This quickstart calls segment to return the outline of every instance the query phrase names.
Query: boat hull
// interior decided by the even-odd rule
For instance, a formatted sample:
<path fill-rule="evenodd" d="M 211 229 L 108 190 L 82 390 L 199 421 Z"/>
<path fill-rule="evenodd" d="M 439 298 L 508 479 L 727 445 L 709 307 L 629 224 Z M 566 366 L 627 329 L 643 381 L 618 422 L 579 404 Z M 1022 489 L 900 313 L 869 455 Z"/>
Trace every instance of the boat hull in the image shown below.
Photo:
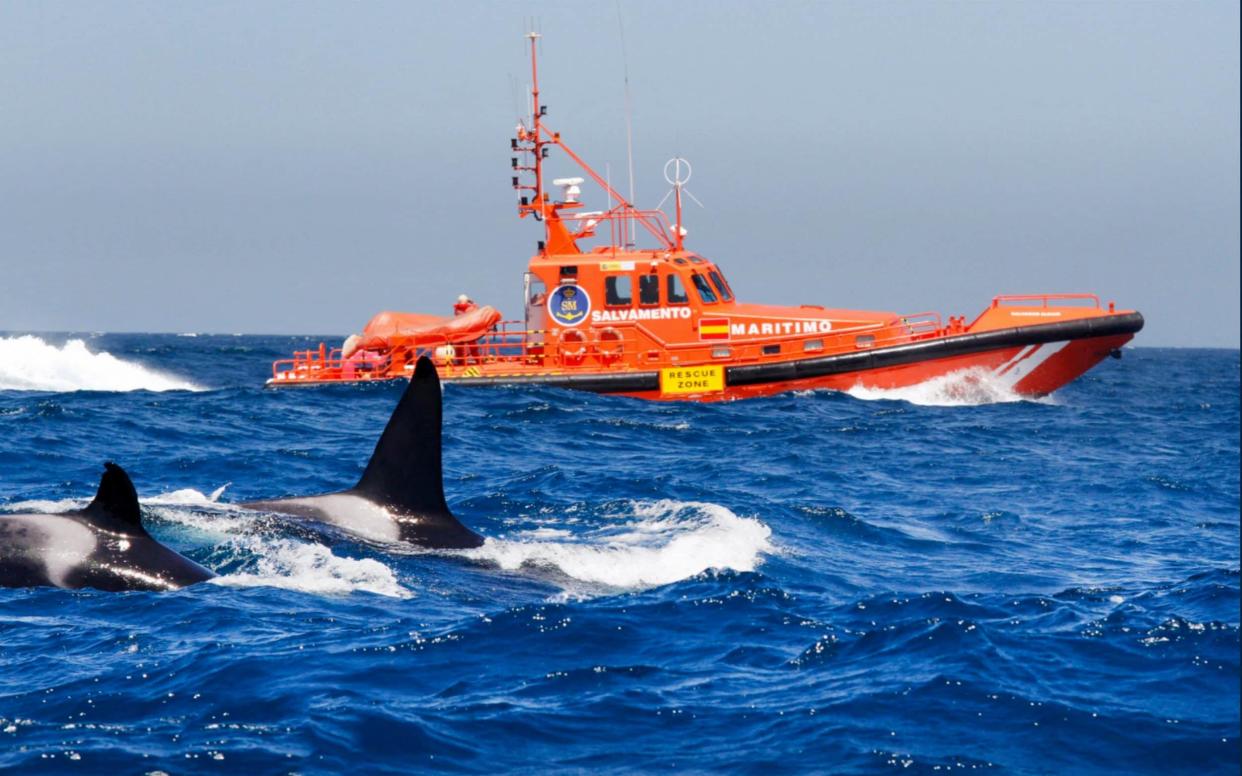
<path fill-rule="evenodd" d="M 724 367 L 724 390 L 692 394 L 667 395 L 661 391 L 659 371 L 637 370 L 572 374 L 453 375 L 444 381 L 466 385 L 543 385 L 655 400 L 726 400 L 766 396 L 788 391 L 810 390 L 891 389 L 908 387 L 953 374 L 973 374 L 1015 394 L 1034 397 L 1046 395 L 1072 381 L 1124 346 L 1144 326 L 1141 314 L 1135 312 L 936 338 L 902 345 L 817 357 Z"/>

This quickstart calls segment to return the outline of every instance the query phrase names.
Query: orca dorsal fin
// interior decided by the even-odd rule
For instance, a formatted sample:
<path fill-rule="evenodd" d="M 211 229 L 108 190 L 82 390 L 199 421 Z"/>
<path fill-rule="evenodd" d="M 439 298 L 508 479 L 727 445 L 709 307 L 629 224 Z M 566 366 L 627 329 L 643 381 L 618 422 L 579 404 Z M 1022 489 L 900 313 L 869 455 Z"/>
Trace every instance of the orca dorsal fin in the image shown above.
<path fill-rule="evenodd" d="M 410 515 L 449 514 L 443 490 L 441 446 L 442 424 L 442 399 L 440 383 L 435 367 L 427 357 L 420 357 L 408 386 L 384 429 L 364 472 L 353 492 L 382 505 Z"/>
<path fill-rule="evenodd" d="M 128 475 L 120 466 L 112 462 L 105 462 L 105 471 L 101 478 L 98 490 L 92 502 L 82 510 L 83 514 L 94 517 L 107 516 L 119 522 L 128 528 L 137 532 L 146 533 L 141 521 L 141 514 L 135 487 Z"/>

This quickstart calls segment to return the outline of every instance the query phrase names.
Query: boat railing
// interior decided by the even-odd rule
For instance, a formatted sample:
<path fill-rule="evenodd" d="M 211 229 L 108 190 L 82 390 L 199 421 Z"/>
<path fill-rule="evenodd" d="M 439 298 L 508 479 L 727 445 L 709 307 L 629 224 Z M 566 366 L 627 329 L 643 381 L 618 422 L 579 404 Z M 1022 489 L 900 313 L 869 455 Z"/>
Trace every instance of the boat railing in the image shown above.
<path fill-rule="evenodd" d="M 526 358 L 531 337 L 541 335 L 546 332 L 526 330 L 523 321 L 502 321 L 480 339 L 465 343 L 450 343 L 450 337 L 443 335 L 415 338 L 382 351 L 362 351 L 345 358 L 341 347 L 329 348 L 322 342 L 319 348 L 295 351 L 290 358 L 273 361 L 273 378 L 276 382 L 311 380 L 319 382 L 336 380 L 347 381 L 394 376 L 402 371 L 411 372 L 419 356 L 428 356 L 441 366 L 468 361 L 493 361 L 508 360 L 519 362 Z"/>
<path fill-rule="evenodd" d="M 740 339 L 685 342 L 670 342 L 639 321 L 618 322 L 595 330 L 563 329 L 558 332 L 526 329 L 522 321 L 503 321 L 476 341 L 450 343 L 447 337 L 413 339 L 381 352 L 363 351 L 344 358 L 341 348 L 321 347 L 294 352 L 292 357 L 273 362 L 273 382 L 348 382 L 393 377 L 411 373 L 419 356 L 429 356 L 446 377 L 467 376 L 480 367 L 493 375 L 498 367 L 511 366 L 515 372 L 534 366 L 569 370 L 609 368 L 642 369 L 667 365 L 671 354 L 675 363 L 752 363 L 794 356 L 812 356 L 886 347 L 945 334 L 938 313 L 926 312 L 901 316 L 893 320 L 861 323 L 820 333 L 795 333 Z"/>
<path fill-rule="evenodd" d="M 341 348 L 329 348 L 322 344 L 320 348 L 294 352 L 291 358 L 274 361 L 272 367 L 272 380 L 276 382 L 319 382 L 364 380 L 392 376 L 394 362 L 401 368 L 400 357 L 403 353 L 398 349 L 382 353 L 363 353 L 348 359 L 344 358 Z M 409 369 L 413 369 L 413 362 L 410 362 Z"/>
<path fill-rule="evenodd" d="M 924 338 L 937 336 L 944 332 L 940 315 L 935 312 L 922 312 L 919 313 L 901 316 L 900 323 L 896 324 L 894 328 L 904 327 L 913 338 Z"/>
<path fill-rule="evenodd" d="M 1040 307 L 1052 307 L 1051 301 L 1062 302 L 1081 303 L 1086 302 L 1097 309 L 1101 307 L 1099 296 L 1091 293 L 1053 293 L 1051 294 L 1016 295 L 998 295 L 993 298 L 991 307 L 995 308 L 1005 305 L 1013 305 L 1032 306 L 1031 302 L 1038 302 Z M 1088 306 L 1075 304 L 1073 306 Z"/>
<path fill-rule="evenodd" d="M 559 216 L 562 220 L 578 222 L 586 229 L 595 230 L 602 223 L 607 222 L 610 232 L 610 246 L 615 250 L 617 246 L 632 238 L 635 223 L 639 224 L 653 234 L 660 236 L 667 235 L 672 229 L 668 216 L 661 210 L 656 209 L 650 210 L 631 208 L 621 203 L 606 211 L 571 213 L 563 213 Z M 608 248 L 604 247 L 601 252 L 607 252 Z"/>
<path fill-rule="evenodd" d="M 895 322 L 869 322 L 817 334 L 802 333 L 774 335 L 743 340 L 723 340 L 703 342 L 669 342 L 640 322 L 617 323 L 615 329 L 636 332 L 637 353 L 647 349 L 676 353 L 680 360 L 690 363 L 718 361 L 739 362 L 753 362 L 789 356 L 795 352 L 789 346 L 798 347 L 803 355 L 825 354 L 888 346 L 936 336 L 945 333 L 938 313 L 926 312 L 899 317 Z"/>

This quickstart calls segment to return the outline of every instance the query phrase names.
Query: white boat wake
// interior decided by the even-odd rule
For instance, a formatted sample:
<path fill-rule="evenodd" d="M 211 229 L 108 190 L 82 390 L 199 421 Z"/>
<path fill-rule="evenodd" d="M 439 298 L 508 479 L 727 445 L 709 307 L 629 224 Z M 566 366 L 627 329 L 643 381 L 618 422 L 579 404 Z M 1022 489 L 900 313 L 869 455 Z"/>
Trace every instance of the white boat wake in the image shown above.
<path fill-rule="evenodd" d="M 1013 389 L 1012 381 L 998 377 L 989 369 L 968 369 L 941 376 L 907 387 L 887 389 L 870 388 L 859 385 L 847 390 L 847 394 L 855 398 L 868 401 L 881 400 L 905 401 L 920 406 L 954 407 L 1019 402 L 1031 402 L 1049 404 L 1057 404 L 1052 396 L 1036 397 L 1020 394 Z"/>

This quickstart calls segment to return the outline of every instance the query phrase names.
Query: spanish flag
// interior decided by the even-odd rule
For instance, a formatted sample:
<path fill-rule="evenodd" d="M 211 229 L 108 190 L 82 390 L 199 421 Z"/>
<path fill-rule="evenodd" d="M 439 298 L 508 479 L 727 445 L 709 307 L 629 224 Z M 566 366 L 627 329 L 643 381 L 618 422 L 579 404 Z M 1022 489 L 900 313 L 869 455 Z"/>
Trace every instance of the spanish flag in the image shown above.
<path fill-rule="evenodd" d="M 702 318 L 699 322 L 699 335 L 701 340 L 727 340 L 730 338 L 729 319 L 725 318 Z"/>

